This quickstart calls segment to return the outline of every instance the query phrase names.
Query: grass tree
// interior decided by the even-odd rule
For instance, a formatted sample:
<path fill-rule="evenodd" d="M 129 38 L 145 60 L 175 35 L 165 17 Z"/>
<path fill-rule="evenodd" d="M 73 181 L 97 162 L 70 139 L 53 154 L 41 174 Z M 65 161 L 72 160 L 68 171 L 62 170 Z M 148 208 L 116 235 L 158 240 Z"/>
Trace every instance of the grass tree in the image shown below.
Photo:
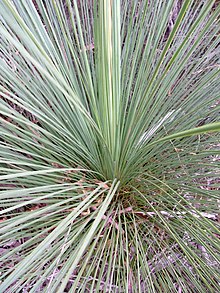
<path fill-rule="evenodd" d="M 220 59 L 219 4 L 213 9 L 214 1 L 204 1 L 184 0 L 177 12 L 177 1 L 117 0 L 48 1 L 38 0 L 0 0 L 0 133 L 0 243 L 0 292 L 218 292 L 220 287 L 219 228 L 220 145 L 219 140 L 220 80 L 219 75 Z"/>

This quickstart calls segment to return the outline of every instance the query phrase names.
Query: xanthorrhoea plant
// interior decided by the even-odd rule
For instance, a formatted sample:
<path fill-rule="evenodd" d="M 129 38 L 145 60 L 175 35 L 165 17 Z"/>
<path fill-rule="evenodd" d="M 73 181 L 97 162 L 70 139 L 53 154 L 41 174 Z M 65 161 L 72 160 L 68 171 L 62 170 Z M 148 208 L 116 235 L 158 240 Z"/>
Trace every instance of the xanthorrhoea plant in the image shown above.
<path fill-rule="evenodd" d="M 219 224 L 217 220 L 219 204 L 219 118 L 220 60 L 219 7 L 213 10 L 214 1 L 182 0 L 181 10 L 177 11 L 177 1 L 117 0 L 72 1 L 50 0 L 36 0 L 35 5 L 29 0 L 0 0 L 0 82 L 1 101 L 0 105 L 1 133 L 0 155 L 1 159 L 0 192 L 1 204 L 0 237 L 1 241 L 0 260 L 1 275 L 0 292 L 217 292 L 219 288 Z"/>

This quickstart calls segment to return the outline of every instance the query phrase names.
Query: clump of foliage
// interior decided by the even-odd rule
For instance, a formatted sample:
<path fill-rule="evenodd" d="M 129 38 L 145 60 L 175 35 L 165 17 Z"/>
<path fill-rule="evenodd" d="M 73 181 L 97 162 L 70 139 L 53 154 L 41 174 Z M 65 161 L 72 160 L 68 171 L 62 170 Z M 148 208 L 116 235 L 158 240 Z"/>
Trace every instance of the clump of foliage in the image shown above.
<path fill-rule="evenodd" d="M 220 147 L 219 140 L 220 80 L 219 75 L 220 59 L 219 6 L 213 7 L 215 1 L 178 1 L 116 0 L 48 1 L 36 0 L 34 4 L 29 0 L 0 0 L 0 121 L 1 125 L 0 160 L 0 268 L 0 292 L 219 292 L 219 250 L 220 246 L 218 212 L 219 207 Z"/>

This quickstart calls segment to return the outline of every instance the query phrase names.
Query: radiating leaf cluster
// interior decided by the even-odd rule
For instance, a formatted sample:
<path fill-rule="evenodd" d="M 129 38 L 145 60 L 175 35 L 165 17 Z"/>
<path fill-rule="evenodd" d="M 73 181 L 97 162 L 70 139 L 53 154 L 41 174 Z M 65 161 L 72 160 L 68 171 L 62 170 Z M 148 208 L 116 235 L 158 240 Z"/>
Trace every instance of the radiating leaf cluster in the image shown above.
<path fill-rule="evenodd" d="M 219 222 L 220 158 L 220 93 L 220 31 L 219 27 L 220 7 L 212 1 L 142 0 L 53 0 L 49 1 L 37 0 L 0 0 L 0 227 L 0 292 L 218 292 L 220 287 L 220 228 Z"/>

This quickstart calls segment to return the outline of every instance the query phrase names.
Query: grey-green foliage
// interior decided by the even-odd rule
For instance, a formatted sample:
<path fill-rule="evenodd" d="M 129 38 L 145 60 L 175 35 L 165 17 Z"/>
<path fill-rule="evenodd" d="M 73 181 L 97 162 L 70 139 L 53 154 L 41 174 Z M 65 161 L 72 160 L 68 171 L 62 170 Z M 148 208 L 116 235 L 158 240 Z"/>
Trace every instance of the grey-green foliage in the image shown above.
<path fill-rule="evenodd" d="M 179 12 L 176 0 L 138 0 L 50 1 L 36 0 L 37 7 L 29 0 L 1 0 L 0 5 L 0 135 L 0 242 L 0 292 L 114 292 L 218 292 L 220 287 L 219 228 L 218 215 L 219 211 L 220 145 L 219 139 L 220 81 L 219 75 L 220 59 L 219 6 L 213 9 L 214 1 L 183 1 Z"/>

